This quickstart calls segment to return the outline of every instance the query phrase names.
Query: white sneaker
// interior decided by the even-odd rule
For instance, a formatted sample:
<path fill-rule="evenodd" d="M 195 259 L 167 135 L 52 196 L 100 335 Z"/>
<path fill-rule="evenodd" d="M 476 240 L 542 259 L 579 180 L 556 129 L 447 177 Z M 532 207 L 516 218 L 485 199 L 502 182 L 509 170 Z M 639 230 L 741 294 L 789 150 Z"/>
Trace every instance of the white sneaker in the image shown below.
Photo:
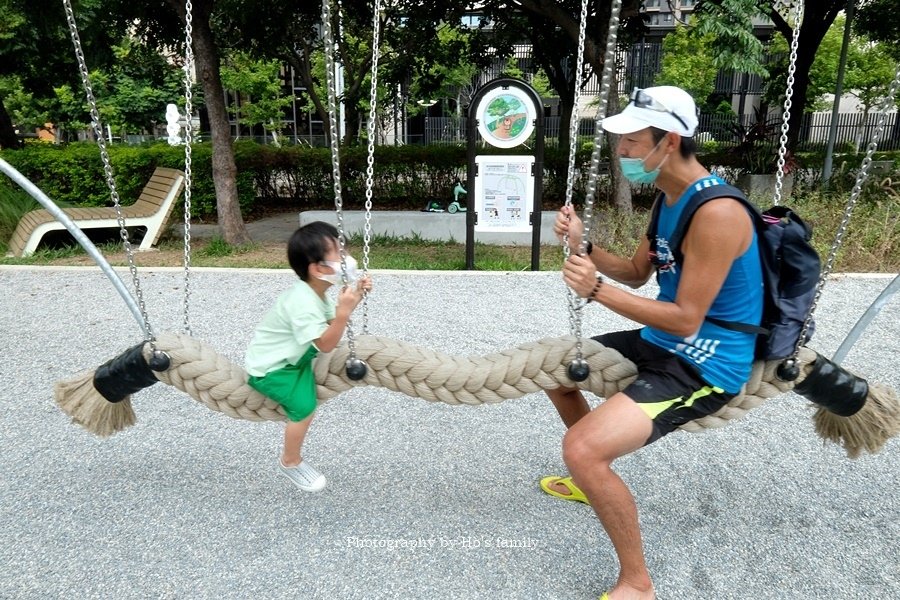
<path fill-rule="evenodd" d="M 327 481 L 325 477 L 305 461 L 294 467 L 286 467 L 279 458 L 279 465 L 280 471 L 286 475 L 289 479 L 303 491 L 312 492 L 316 492 L 325 488 Z"/>

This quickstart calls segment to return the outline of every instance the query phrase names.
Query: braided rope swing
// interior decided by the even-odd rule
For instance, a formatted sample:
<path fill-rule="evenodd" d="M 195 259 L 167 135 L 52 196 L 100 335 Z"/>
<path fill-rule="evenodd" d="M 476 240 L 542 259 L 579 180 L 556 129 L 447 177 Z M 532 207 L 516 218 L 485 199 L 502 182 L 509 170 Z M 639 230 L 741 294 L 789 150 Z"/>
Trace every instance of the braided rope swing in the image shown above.
<path fill-rule="evenodd" d="M 346 343 L 329 353 L 319 354 L 312 363 L 319 403 L 351 388 L 368 385 L 383 387 L 409 396 L 454 405 L 491 404 L 541 391 L 565 387 L 584 389 L 607 398 L 624 389 L 637 375 L 636 366 L 616 351 L 588 338 L 578 341 L 572 336 L 543 339 L 487 356 L 452 356 L 385 337 L 364 335 L 357 338 L 356 355 L 369 365 L 363 379 L 355 380 L 348 376 L 346 366 L 352 355 Z M 55 402 L 75 422 L 97 436 L 107 437 L 136 423 L 130 395 L 159 381 L 185 392 L 211 410 L 236 418 L 253 421 L 285 421 L 284 409 L 249 386 L 245 370 L 217 352 L 211 345 L 184 333 L 162 333 L 153 344 L 144 341 L 96 369 L 55 384 Z M 818 405 L 812 417 L 816 434 L 843 447 L 850 458 L 879 451 L 889 439 L 900 434 L 900 400 L 892 389 L 860 379 L 804 346 L 798 356 L 798 378 L 788 382 L 778 377 L 781 360 L 754 362 L 749 380 L 738 395 L 719 411 L 681 426 L 684 431 L 697 432 L 726 425 L 771 398 L 792 390 Z M 570 379 L 567 366 L 576 355 L 579 346 L 591 373 L 585 381 L 577 382 Z M 169 360 L 166 366 L 154 365 L 153 359 L 160 353 Z"/>
<path fill-rule="evenodd" d="M 341 345 L 332 352 L 318 355 L 313 364 L 319 403 L 351 388 L 366 385 L 383 387 L 413 397 L 454 405 L 475 405 L 496 403 L 535 392 L 562 387 L 579 387 L 606 398 L 624 389 L 636 377 L 636 366 L 618 352 L 590 339 L 581 339 L 583 356 L 591 366 L 589 379 L 576 383 L 567 376 L 567 365 L 576 354 L 574 337 L 547 338 L 486 356 L 452 356 L 386 337 L 359 336 L 355 354 L 369 365 L 368 374 L 360 381 L 350 380 L 346 374 L 345 364 L 350 355 L 348 345 Z M 163 333 L 157 339 L 157 348 L 170 356 L 171 364 L 168 370 L 154 373 L 159 380 L 183 391 L 212 410 L 242 420 L 286 420 L 283 408 L 247 385 L 247 373 L 203 341 L 183 334 Z M 803 379 L 803 375 L 795 382 L 779 381 L 775 375 L 778 361 L 754 363 L 752 375 L 743 392 L 715 414 L 694 421 L 681 427 L 692 432 L 721 427 L 771 398 L 788 391 Z M 815 361 L 815 352 L 805 348 L 800 361 L 805 364 Z M 149 356 L 149 346 L 143 351 Z"/>

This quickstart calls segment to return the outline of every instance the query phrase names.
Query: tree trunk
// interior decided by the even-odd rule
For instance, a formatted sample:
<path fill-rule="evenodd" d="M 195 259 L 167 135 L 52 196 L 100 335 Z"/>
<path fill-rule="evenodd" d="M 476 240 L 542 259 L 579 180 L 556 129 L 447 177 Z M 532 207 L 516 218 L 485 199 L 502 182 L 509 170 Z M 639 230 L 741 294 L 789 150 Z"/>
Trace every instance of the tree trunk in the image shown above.
<path fill-rule="evenodd" d="M 808 103 L 807 94 L 809 86 L 809 73 L 815 57 L 815 53 L 839 12 L 844 8 L 845 2 L 804 2 L 804 14 L 800 31 L 796 65 L 795 79 L 792 95 L 792 105 L 788 136 L 788 149 L 794 152 L 799 138 L 803 115 Z M 775 27 L 790 45 L 793 38 L 793 29 L 776 10 L 769 15 Z"/>
<path fill-rule="evenodd" d="M 221 76 L 218 50 L 215 44 L 210 24 L 210 12 L 214 0 L 199 1 L 195 0 L 193 4 L 193 38 L 195 65 L 198 79 L 204 91 L 204 98 L 209 118 L 212 150 L 212 174 L 216 193 L 218 222 L 224 241 L 232 246 L 246 244 L 252 242 L 241 215 L 236 182 L 236 168 Z M 184 7 L 180 0 L 170 0 L 183 20 Z"/>
<path fill-rule="evenodd" d="M 316 83 L 312 74 L 312 64 L 310 58 L 312 48 L 305 43 L 294 46 L 285 46 L 282 58 L 291 65 L 303 84 L 305 93 L 310 99 L 315 107 L 316 113 L 323 122 L 326 143 L 330 145 L 330 122 L 327 107 L 323 104 L 323 100 L 316 91 Z"/>
<path fill-rule="evenodd" d="M 5 149 L 11 149 L 20 148 L 21 146 L 10 116 L 6 109 L 2 99 L 0 99 L 0 148 Z"/>
<path fill-rule="evenodd" d="M 630 183 L 623 177 L 616 150 L 619 136 L 607 132 L 607 140 L 610 151 L 609 173 L 611 180 L 611 186 L 612 202 L 620 212 L 631 215 L 633 211 L 632 192 Z M 607 107 L 607 114 L 611 115 L 619 113 L 618 83 L 615 71 L 613 69 Z"/>
<path fill-rule="evenodd" d="M 790 118 L 788 124 L 788 142 L 787 147 L 792 153 L 796 148 L 800 137 L 802 121 L 806 107 L 808 103 L 807 94 L 810 82 L 809 75 L 795 77 L 792 95 L 792 105 Z M 797 54 L 796 73 L 809 73 L 816 54 L 809 49 L 801 44 Z"/>
<path fill-rule="evenodd" d="M 343 101 L 345 108 L 345 136 L 343 141 L 344 145 L 352 145 L 357 142 L 361 124 L 360 108 L 364 93 L 368 102 L 370 88 L 363 89 L 363 84 L 371 70 L 372 61 L 369 54 L 359 65 L 350 65 L 344 64 L 344 90 Z"/>
<path fill-rule="evenodd" d="M 357 144 L 361 122 L 360 117 L 360 112 L 357 108 L 358 104 L 351 105 L 346 101 L 344 117 L 345 131 L 343 144 L 348 146 Z"/>
<path fill-rule="evenodd" d="M 618 158 L 613 150 L 611 157 L 609 170 L 611 179 L 613 198 L 613 202 L 617 209 L 627 214 L 631 214 L 633 211 L 632 192 L 630 183 L 623 177 Z M 611 148 L 615 148 L 619 136 L 608 134 L 611 146 Z"/>

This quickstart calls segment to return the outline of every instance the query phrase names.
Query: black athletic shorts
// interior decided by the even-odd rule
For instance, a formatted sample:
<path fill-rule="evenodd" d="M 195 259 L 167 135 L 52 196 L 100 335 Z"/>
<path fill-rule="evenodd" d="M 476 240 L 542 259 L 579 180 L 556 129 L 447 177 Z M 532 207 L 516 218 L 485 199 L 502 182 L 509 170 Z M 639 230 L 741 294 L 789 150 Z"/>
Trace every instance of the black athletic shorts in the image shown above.
<path fill-rule="evenodd" d="M 644 445 L 650 444 L 683 424 L 718 411 L 735 396 L 705 382 L 695 368 L 674 354 L 641 338 L 639 329 L 609 333 L 592 338 L 605 346 L 616 350 L 637 365 L 638 378 L 623 390 L 653 421 L 653 432 Z"/>

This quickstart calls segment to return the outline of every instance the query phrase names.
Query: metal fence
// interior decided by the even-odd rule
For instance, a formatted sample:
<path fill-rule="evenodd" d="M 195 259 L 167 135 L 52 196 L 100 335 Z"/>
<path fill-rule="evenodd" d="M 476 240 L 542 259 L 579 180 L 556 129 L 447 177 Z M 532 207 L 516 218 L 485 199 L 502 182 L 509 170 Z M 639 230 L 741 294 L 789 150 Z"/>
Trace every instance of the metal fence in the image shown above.
<path fill-rule="evenodd" d="M 758 123 L 754 115 L 700 114 L 697 138 L 700 142 L 714 141 L 726 144 L 738 143 L 754 128 L 758 129 L 761 139 L 773 144 L 778 142 L 781 132 L 781 116 L 771 114 L 764 123 Z M 837 149 L 865 148 L 875 131 L 878 114 L 840 113 L 837 122 L 835 144 Z M 430 117 L 423 132 L 408 137 L 405 143 L 414 144 L 465 143 L 467 132 L 467 120 L 454 117 Z M 827 142 L 831 121 L 831 113 L 814 113 L 804 115 L 797 147 L 799 151 L 823 149 Z M 897 112 L 886 114 L 885 128 L 878 145 L 879 150 L 900 150 L 900 119 Z M 550 146 L 558 139 L 561 124 L 559 116 L 547 116 L 545 120 L 545 139 Z M 578 135 L 582 141 L 593 141 L 595 130 L 595 119 L 581 119 Z"/>

